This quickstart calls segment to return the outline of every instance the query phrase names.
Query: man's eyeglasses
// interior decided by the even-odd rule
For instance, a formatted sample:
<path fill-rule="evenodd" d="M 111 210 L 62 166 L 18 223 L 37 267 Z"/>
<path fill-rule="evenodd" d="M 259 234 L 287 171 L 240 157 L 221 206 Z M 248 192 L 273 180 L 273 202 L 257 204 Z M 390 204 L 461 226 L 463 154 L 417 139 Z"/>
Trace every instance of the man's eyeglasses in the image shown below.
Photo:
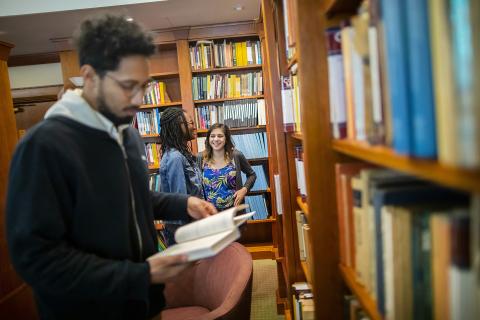
<path fill-rule="evenodd" d="M 128 98 L 132 98 L 136 96 L 139 92 L 143 95 L 142 96 L 152 88 L 152 84 L 154 80 L 150 78 L 145 82 L 141 84 L 134 84 L 131 80 L 125 81 L 121 81 L 117 79 L 111 75 L 107 73 L 106 72 L 105 76 L 111 79 L 124 91 Z"/>

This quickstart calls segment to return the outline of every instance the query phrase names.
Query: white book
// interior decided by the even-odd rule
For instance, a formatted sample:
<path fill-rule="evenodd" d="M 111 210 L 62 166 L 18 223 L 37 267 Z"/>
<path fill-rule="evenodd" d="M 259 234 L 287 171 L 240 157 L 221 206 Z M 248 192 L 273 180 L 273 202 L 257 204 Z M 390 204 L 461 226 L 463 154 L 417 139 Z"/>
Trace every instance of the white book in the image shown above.
<path fill-rule="evenodd" d="M 236 216 L 236 213 L 248 207 L 245 205 L 241 205 L 223 211 L 219 213 L 183 226 L 177 229 L 175 233 L 175 239 L 177 244 L 169 247 L 165 250 L 156 254 L 160 256 L 168 256 L 184 254 L 188 256 L 188 261 L 193 261 L 210 257 L 215 255 L 241 236 L 238 227 L 255 214 L 255 212 L 252 212 Z"/>

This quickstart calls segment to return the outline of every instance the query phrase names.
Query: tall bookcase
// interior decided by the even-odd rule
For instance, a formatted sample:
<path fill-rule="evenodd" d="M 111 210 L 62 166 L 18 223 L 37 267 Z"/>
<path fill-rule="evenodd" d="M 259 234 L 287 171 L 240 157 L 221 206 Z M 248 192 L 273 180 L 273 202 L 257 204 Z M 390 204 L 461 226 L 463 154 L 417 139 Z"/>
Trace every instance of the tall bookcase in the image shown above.
<path fill-rule="evenodd" d="M 257 105 L 259 99 L 264 101 L 265 97 L 261 88 L 265 86 L 264 69 L 262 50 L 262 42 L 258 33 L 254 34 L 237 34 L 189 39 L 191 73 L 193 81 L 192 86 L 195 120 L 204 119 L 206 115 L 201 116 L 201 109 L 211 105 L 214 110 L 214 117 L 219 118 L 222 106 L 230 104 L 230 110 L 237 110 L 237 114 L 232 117 L 237 120 L 253 116 L 253 124 L 245 125 L 246 124 L 230 125 L 233 137 L 248 134 L 264 135 L 268 147 L 270 131 L 268 124 L 267 110 L 265 110 L 266 120 L 265 124 L 258 124 L 258 112 L 255 116 L 250 111 L 249 107 L 243 108 L 242 103 Z M 248 159 L 252 166 L 261 166 L 269 186 L 263 190 L 251 191 L 246 196 L 261 196 L 265 201 L 269 215 L 267 219 L 248 220 L 240 240 L 249 250 L 254 258 L 270 258 L 274 257 L 275 236 L 274 227 L 276 220 L 276 214 L 272 206 L 271 190 L 272 180 L 270 176 L 269 164 L 270 150 L 267 150 L 269 157 L 261 156 Z M 242 85 L 233 85 L 227 78 L 232 77 L 240 78 L 249 75 L 262 77 L 255 80 L 255 87 L 252 80 L 241 79 Z M 198 130 L 198 137 L 206 137 L 207 129 L 213 122 L 209 119 L 208 124 Z M 242 60 L 248 57 L 252 63 L 246 61 L 238 62 L 240 53 L 235 56 L 234 46 L 246 55 Z M 243 43 L 250 47 L 248 55 L 245 49 L 235 45 Z M 213 94 L 206 89 L 214 86 L 221 89 Z M 249 144 L 245 148 L 259 148 L 259 145 Z M 215 85 L 214 77 L 222 77 Z M 207 94 L 207 97 L 200 94 L 202 90 Z M 247 150 L 240 150 L 248 157 Z M 236 87 L 233 91 L 227 88 Z M 243 85 L 244 81 L 250 84 Z M 214 45 L 218 49 L 214 51 Z"/>
<path fill-rule="evenodd" d="M 287 178 L 282 179 L 282 194 L 283 214 L 281 220 L 283 242 L 281 259 L 286 271 L 284 275 L 287 297 L 291 299 L 292 290 L 290 286 L 297 281 L 306 281 L 311 285 L 315 303 L 315 319 L 341 319 L 344 311 L 344 296 L 348 290 L 356 297 L 365 313 L 372 319 L 382 319 L 375 298 L 360 282 L 354 269 L 340 264 L 340 242 L 335 173 L 336 164 L 360 162 L 398 171 L 429 182 L 456 190 L 478 195 L 480 191 L 480 170 L 476 169 L 464 169 L 458 166 L 445 165 L 441 161 L 416 158 L 400 154 L 388 145 L 374 145 L 351 139 L 334 139 L 331 128 L 330 101 L 336 97 L 330 97 L 328 53 L 325 31 L 332 26 L 340 26 L 340 22 L 357 14 L 362 0 L 326 0 L 322 1 L 308 0 L 303 1 L 291 0 L 277 1 L 263 0 L 262 4 L 269 62 L 272 100 L 275 106 L 277 126 L 274 143 L 281 146 L 276 151 L 285 153 L 277 156 L 277 160 L 286 158 L 285 163 L 276 162 L 275 173 L 286 174 Z M 281 127 L 282 119 L 280 77 L 296 72 L 300 88 L 301 128 L 300 132 L 284 133 Z M 299 259 L 295 214 L 296 209 L 303 211 L 310 227 L 308 238 L 310 250 L 310 267 Z M 298 194 L 295 161 L 295 147 L 300 145 L 303 149 L 303 157 L 308 195 L 305 202 Z M 285 23 L 289 24 L 289 36 L 285 37 Z M 293 49 L 287 58 L 286 47 Z M 284 11 L 290 13 L 284 20 Z M 291 301 L 287 301 L 287 306 L 292 307 Z M 478 218 L 479 212 L 471 212 Z"/>

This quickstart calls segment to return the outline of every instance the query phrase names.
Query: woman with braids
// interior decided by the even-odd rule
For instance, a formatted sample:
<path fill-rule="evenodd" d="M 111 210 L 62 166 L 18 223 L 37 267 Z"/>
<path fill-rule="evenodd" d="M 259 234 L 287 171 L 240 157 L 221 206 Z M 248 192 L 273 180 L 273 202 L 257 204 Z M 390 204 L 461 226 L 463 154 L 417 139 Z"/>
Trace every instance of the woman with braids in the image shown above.
<path fill-rule="evenodd" d="M 207 137 L 205 143 L 205 151 L 197 155 L 197 164 L 202 172 L 202 181 L 206 200 L 212 203 L 219 211 L 224 210 L 242 203 L 246 194 L 253 186 L 256 179 L 256 175 L 244 155 L 239 150 L 235 149 L 231 137 L 230 131 L 227 125 L 217 123 L 211 126 L 207 133 Z M 245 173 L 247 178 L 244 184 L 242 182 L 241 172 Z"/>
<path fill-rule="evenodd" d="M 169 193 L 179 193 L 194 196 L 203 199 L 203 191 L 201 181 L 201 174 L 199 169 L 196 164 L 194 155 L 192 154 L 190 141 L 196 138 L 196 130 L 194 122 L 189 114 L 184 110 L 180 108 L 170 108 L 162 113 L 160 122 L 161 126 L 160 136 L 162 156 L 159 170 L 161 185 L 161 191 Z M 174 233 L 178 227 L 189 222 L 184 220 L 177 220 L 165 222 L 165 235 L 167 239 L 167 245 L 171 245 L 175 243 L 174 238 Z"/>

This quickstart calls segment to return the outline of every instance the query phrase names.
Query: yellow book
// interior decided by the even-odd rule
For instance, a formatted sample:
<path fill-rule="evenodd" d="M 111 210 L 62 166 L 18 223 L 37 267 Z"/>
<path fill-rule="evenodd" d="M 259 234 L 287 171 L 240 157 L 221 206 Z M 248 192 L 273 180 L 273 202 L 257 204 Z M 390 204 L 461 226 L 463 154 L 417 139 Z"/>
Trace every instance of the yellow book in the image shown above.
<path fill-rule="evenodd" d="M 160 103 L 163 104 L 165 103 L 165 83 L 163 82 L 158 82 L 160 97 Z"/>
<path fill-rule="evenodd" d="M 241 51 L 241 43 L 237 42 L 235 44 L 235 50 L 236 66 L 242 66 L 242 61 L 241 56 L 242 58 Z"/>
<path fill-rule="evenodd" d="M 207 99 L 211 99 L 214 98 L 210 95 L 211 83 L 211 76 L 209 75 L 207 75 Z"/>
<path fill-rule="evenodd" d="M 248 65 L 247 52 L 246 41 L 245 41 L 241 43 L 242 62 L 242 66 L 246 66 Z"/>

